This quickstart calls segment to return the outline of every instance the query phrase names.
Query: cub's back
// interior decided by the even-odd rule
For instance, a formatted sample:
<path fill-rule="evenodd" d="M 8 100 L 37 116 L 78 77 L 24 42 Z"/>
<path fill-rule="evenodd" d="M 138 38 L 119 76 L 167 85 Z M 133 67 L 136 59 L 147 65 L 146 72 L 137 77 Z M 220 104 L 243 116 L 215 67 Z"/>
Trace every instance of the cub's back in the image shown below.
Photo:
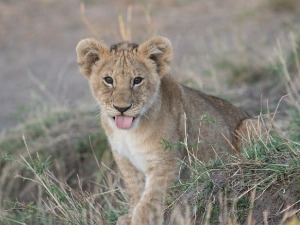
<path fill-rule="evenodd" d="M 245 112 L 226 101 L 220 98 L 206 94 L 188 87 L 182 85 L 182 102 L 185 112 L 188 137 L 189 144 L 201 152 L 200 158 L 203 160 L 209 159 L 216 155 L 216 150 L 221 158 L 225 158 L 228 152 L 228 149 L 236 150 L 236 139 L 235 132 L 242 120 L 249 118 L 249 115 Z"/>

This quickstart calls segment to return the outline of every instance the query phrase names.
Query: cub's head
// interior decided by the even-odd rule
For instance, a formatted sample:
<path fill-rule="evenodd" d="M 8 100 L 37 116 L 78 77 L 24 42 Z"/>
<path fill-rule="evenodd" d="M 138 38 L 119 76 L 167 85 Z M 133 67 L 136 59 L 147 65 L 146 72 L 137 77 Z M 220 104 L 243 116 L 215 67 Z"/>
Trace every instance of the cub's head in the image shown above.
<path fill-rule="evenodd" d="M 78 61 L 81 73 L 88 78 L 93 94 L 99 104 L 101 109 L 101 113 L 105 113 L 109 117 L 110 125 L 123 129 L 128 129 L 139 122 L 141 118 L 146 117 L 150 107 L 154 104 L 158 94 L 160 85 L 160 80 L 164 75 L 168 73 L 170 63 L 172 56 L 172 48 L 169 40 L 162 37 L 155 37 L 138 46 L 138 45 L 125 42 L 114 45 L 109 48 L 104 44 L 94 39 L 89 38 L 80 41 L 76 48 Z"/>

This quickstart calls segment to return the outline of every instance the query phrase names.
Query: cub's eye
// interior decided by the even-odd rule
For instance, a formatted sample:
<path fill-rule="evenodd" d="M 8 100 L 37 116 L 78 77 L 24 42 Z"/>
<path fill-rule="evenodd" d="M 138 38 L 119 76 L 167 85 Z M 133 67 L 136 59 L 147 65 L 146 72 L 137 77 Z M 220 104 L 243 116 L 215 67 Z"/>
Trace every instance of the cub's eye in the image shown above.
<path fill-rule="evenodd" d="M 113 78 L 109 76 L 108 76 L 104 78 L 105 83 L 108 84 L 112 85 L 113 83 Z"/>
<path fill-rule="evenodd" d="M 141 83 L 143 80 L 143 78 L 141 77 L 135 77 L 133 81 L 133 85 L 137 85 L 141 84 Z"/>

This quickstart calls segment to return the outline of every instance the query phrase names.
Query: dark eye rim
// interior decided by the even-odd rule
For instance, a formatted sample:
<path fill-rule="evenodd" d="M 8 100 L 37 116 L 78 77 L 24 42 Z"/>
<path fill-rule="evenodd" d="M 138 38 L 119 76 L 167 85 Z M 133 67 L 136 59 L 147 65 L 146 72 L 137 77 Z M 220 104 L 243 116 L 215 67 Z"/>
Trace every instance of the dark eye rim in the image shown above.
<path fill-rule="evenodd" d="M 106 83 L 109 84 L 113 84 L 113 78 L 109 76 L 107 76 L 103 78 Z"/>
<path fill-rule="evenodd" d="M 133 85 L 137 85 L 142 83 L 140 82 L 142 82 L 144 78 L 140 77 L 135 77 L 133 81 Z"/>

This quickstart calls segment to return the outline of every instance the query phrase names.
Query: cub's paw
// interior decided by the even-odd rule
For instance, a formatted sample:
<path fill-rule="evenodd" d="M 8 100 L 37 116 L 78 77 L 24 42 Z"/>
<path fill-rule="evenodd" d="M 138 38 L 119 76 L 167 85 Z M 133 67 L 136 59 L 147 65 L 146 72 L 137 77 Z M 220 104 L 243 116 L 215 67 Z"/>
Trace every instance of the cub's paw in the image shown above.
<path fill-rule="evenodd" d="M 142 205 L 140 204 L 135 209 L 132 216 L 132 221 L 131 225 L 161 225 L 163 222 L 163 216 L 162 211 L 159 211 L 153 207 L 147 207 L 146 205 Z"/>
<path fill-rule="evenodd" d="M 131 223 L 131 216 L 128 214 L 126 214 L 118 218 L 118 220 L 116 224 L 117 225 L 130 225 Z"/>

